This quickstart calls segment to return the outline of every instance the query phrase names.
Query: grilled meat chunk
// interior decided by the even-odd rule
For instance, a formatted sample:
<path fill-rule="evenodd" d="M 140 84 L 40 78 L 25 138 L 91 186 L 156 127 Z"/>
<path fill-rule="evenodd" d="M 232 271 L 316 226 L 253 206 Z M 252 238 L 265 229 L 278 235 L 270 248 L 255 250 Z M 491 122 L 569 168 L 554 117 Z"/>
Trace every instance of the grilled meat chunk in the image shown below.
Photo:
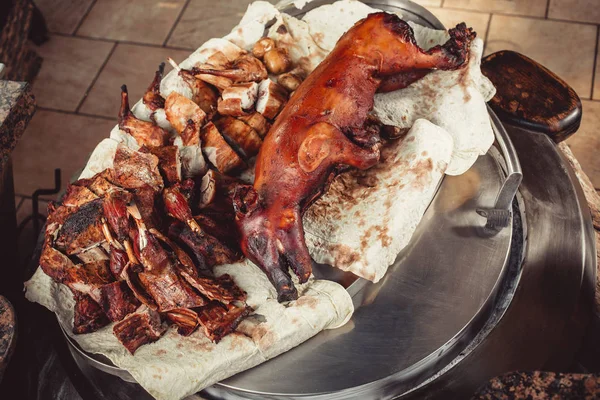
<path fill-rule="evenodd" d="M 143 308 L 134 313 L 129 315 L 122 321 L 116 324 L 113 328 L 114 334 L 127 350 L 132 354 L 141 346 L 145 344 L 151 343 L 157 340 L 166 332 L 167 328 L 161 321 L 160 316 L 157 312 L 147 308 Z"/>

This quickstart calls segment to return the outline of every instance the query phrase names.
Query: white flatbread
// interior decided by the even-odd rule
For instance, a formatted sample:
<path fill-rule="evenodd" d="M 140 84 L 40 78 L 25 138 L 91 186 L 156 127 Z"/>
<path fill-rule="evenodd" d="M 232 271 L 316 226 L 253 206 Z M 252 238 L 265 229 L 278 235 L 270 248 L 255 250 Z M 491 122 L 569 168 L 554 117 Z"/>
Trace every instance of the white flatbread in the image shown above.
<path fill-rule="evenodd" d="M 399 253 L 409 242 L 417 226 L 433 197 L 450 161 L 453 147 L 452 137 L 447 132 L 424 119 L 416 121 L 406 137 L 384 148 L 382 152 L 382 163 L 366 171 L 351 171 L 340 175 L 335 178 L 326 194 L 308 209 L 303 220 L 306 239 L 311 255 L 316 262 L 328 264 L 375 282 L 382 278 Z"/>

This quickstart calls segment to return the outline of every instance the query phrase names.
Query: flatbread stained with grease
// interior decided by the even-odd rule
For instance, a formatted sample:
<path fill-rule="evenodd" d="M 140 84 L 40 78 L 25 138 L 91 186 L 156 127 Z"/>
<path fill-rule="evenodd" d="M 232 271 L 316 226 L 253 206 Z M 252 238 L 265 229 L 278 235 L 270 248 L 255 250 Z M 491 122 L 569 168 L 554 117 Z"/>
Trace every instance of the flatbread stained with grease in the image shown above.
<path fill-rule="evenodd" d="M 418 224 L 432 199 L 449 163 L 453 145 L 452 137 L 442 129 L 425 120 L 417 120 L 405 138 L 389 144 L 382 149 L 382 162 L 369 170 L 346 172 L 336 177 L 327 192 L 308 209 L 304 217 L 305 236 L 311 255 L 316 262 L 329 264 L 374 282 L 379 281 L 400 252 L 409 242 Z"/>

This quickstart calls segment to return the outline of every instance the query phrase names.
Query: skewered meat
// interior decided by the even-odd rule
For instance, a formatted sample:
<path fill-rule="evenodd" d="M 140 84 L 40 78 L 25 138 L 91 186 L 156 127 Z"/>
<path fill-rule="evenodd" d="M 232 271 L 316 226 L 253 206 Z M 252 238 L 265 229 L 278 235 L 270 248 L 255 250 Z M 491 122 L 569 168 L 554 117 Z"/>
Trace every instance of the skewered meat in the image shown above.
<path fill-rule="evenodd" d="M 161 96 L 160 91 L 160 84 L 163 77 L 165 64 L 164 62 L 159 65 L 158 69 L 155 74 L 154 78 L 143 97 L 143 103 L 150 109 L 152 113 L 156 112 L 159 109 L 164 108 L 165 104 L 165 99 Z"/>
<path fill-rule="evenodd" d="M 140 188 L 148 185 L 156 191 L 160 191 L 163 186 L 163 181 L 158 168 L 158 158 L 151 154 L 146 154 L 132 150 L 123 145 L 119 145 L 116 151 L 113 164 L 114 166 L 115 180 L 122 188 L 133 189 Z"/>
<path fill-rule="evenodd" d="M 359 22 L 340 39 L 331 53 L 301 85 L 286 106 L 266 137 L 257 159 L 254 189 L 240 188 L 236 203 L 239 227 L 242 235 L 241 247 L 247 257 L 263 269 L 277 290 L 279 302 L 297 298 L 297 292 L 288 272 L 290 266 L 302 283 L 311 275 L 311 259 L 306 247 L 302 225 L 302 214 L 307 207 L 322 194 L 324 186 L 339 165 L 345 165 L 363 169 L 370 168 L 379 161 L 379 145 L 365 148 L 353 143 L 348 137 L 361 136 L 369 112 L 372 108 L 374 96 L 383 81 L 405 77 L 416 79 L 422 76 L 418 71 L 438 69 L 449 70 L 458 68 L 465 63 L 474 33 L 463 24 L 449 31 L 450 39 L 446 44 L 424 51 L 417 46 L 410 26 L 395 15 L 382 13 L 371 14 Z"/>
<path fill-rule="evenodd" d="M 110 321 L 99 305 L 90 296 L 78 293 L 75 296 L 74 321 L 73 332 L 76 334 L 81 334 L 94 332 L 110 323 Z"/>
<path fill-rule="evenodd" d="M 147 308 L 143 308 L 132 314 L 114 326 L 113 331 L 118 340 L 124 345 L 131 354 L 134 354 L 137 349 L 144 344 L 151 343 L 157 340 L 163 335 L 168 327 L 161 322 L 159 313 Z"/>
<path fill-rule="evenodd" d="M 149 146 L 162 146 L 166 144 L 169 137 L 169 133 L 154 123 L 140 120 L 135 117 L 131 111 L 129 104 L 127 88 L 125 84 L 121 88 L 122 92 L 121 97 L 121 105 L 118 122 L 119 128 L 132 136 L 140 146 L 144 145 Z"/>

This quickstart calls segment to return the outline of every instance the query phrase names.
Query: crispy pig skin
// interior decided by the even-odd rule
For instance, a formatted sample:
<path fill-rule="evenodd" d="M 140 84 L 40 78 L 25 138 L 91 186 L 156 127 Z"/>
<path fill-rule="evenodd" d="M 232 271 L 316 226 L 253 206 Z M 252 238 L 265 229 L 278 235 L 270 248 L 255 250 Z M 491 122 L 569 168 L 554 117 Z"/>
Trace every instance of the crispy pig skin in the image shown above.
<path fill-rule="evenodd" d="M 101 298 L 100 304 L 103 310 L 110 320 L 114 322 L 120 321 L 127 315 L 135 311 L 140 306 L 140 302 L 135 297 L 127 285 L 126 281 L 120 281 L 105 285 L 100 288 Z"/>
<path fill-rule="evenodd" d="M 238 225 L 242 236 L 241 246 L 244 254 L 264 271 L 277 290 L 279 302 L 297 298 L 297 293 L 288 271 L 290 266 L 303 284 L 311 275 L 312 261 L 305 243 L 302 221 L 303 211 L 322 194 L 329 177 L 342 165 L 366 170 L 378 163 L 380 158 L 377 133 L 365 127 L 377 91 L 400 89 L 425 75 L 414 71 L 451 70 L 461 67 L 467 59 L 471 42 L 476 35 L 463 24 L 449 31 L 450 39 L 446 44 L 425 51 L 417 46 L 411 27 L 396 15 L 381 12 L 372 14 L 357 23 L 342 36 L 326 59 L 302 82 L 282 111 L 265 138 L 257 158 L 255 173 L 254 191 L 240 190 L 236 201 Z M 362 147 L 361 143 L 376 143 L 369 147 Z M 359 144 L 352 138 L 360 138 Z"/>
<path fill-rule="evenodd" d="M 162 324 L 159 313 L 149 309 L 144 309 L 128 316 L 122 321 L 118 323 L 112 328 L 115 335 L 128 351 L 133 355 L 138 348 L 145 344 L 151 343 L 159 339 L 166 332 L 166 327 Z"/>
<path fill-rule="evenodd" d="M 94 332 L 110 323 L 110 321 L 99 305 L 90 296 L 82 294 L 76 294 L 75 297 L 76 302 L 74 310 L 73 333 L 78 334 L 82 334 Z"/>
<path fill-rule="evenodd" d="M 98 244 L 106 240 L 102 231 L 103 199 L 97 199 L 89 202 L 80 207 L 66 218 L 57 238 L 56 243 L 57 248 L 62 249 L 69 255 L 78 253 L 82 250 Z"/>

